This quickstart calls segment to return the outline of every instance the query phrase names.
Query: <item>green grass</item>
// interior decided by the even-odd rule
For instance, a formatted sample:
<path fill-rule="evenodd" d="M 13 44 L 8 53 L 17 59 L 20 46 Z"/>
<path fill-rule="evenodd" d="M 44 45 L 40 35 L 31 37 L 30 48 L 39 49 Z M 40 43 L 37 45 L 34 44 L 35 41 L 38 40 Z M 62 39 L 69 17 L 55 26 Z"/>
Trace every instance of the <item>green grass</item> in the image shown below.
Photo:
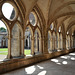
<path fill-rule="evenodd" d="M 8 48 L 0 48 L 0 51 L 8 51 Z"/>
<path fill-rule="evenodd" d="M 3 55 L 7 55 L 8 54 L 8 48 L 0 48 L 0 52 L 2 52 L 0 54 Z M 31 50 L 30 49 L 28 50 L 25 49 L 24 52 L 25 55 L 30 55 L 31 54 Z M 7 51 L 7 52 L 3 52 L 6 51 Z"/>
<path fill-rule="evenodd" d="M 3 55 L 8 55 L 8 49 L 9 48 L 0 48 L 0 52 L 2 52 L 0 54 Z M 6 50 L 7 52 L 5 52 Z"/>
<path fill-rule="evenodd" d="M 8 55 L 8 52 L 2 52 L 4 53 L 0 53 L 0 55 Z"/>
<path fill-rule="evenodd" d="M 24 54 L 26 55 L 30 55 L 31 54 L 31 50 L 24 50 Z"/>

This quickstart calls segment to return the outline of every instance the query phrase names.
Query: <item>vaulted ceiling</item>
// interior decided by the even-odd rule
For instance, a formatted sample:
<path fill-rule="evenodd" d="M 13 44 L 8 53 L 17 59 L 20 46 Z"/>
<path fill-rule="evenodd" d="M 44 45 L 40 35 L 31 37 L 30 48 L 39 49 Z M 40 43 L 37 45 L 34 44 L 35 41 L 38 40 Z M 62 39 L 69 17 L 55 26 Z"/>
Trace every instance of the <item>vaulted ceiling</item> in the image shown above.
<path fill-rule="evenodd" d="M 39 6 L 40 12 L 42 12 L 43 17 L 44 15 L 45 23 L 47 25 L 45 25 L 47 28 L 50 27 L 50 24 L 55 21 L 57 22 L 57 29 L 58 29 L 60 25 L 61 27 L 63 23 L 64 27 L 64 29 L 67 33 L 68 29 L 69 31 L 71 27 L 71 30 L 74 24 L 75 26 L 75 0 L 22 0 L 23 4 L 26 10 L 25 15 L 26 19 L 27 18 L 29 14 L 37 4 L 38 8 Z M 74 28 L 73 29 L 74 31 Z"/>

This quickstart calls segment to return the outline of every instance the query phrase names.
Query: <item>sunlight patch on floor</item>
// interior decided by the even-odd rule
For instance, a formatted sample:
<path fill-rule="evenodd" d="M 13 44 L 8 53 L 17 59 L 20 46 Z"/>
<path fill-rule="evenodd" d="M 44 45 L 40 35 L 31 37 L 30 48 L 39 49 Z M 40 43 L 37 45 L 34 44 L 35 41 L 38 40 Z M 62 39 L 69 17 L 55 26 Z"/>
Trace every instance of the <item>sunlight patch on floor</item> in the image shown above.
<path fill-rule="evenodd" d="M 61 63 L 65 65 L 69 63 L 67 61 L 63 61 L 63 62 Z"/>
<path fill-rule="evenodd" d="M 52 59 L 50 60 L 57 63 L 59 61 L 56 59 Z"/>
<path fill-rule="evenodd" d="M 35 66 L 31 66 L 26 68 L 25 69 L 26 73 L 29 74 L 33 74 L 36 69 Z"/>
<path fill-rule="evenodd" d="M 36 66 L 40 69 L 44 69 L 45 68 L 38 65 Z"/>
<path fill-rule="evenodd" d="M 59 57 L 61 58 L 68 59 L 66 58 L 68 57 L 64 56 Z"/>
<path fill-rule="evenodd" d="M 39 75 L 46 75 L 47 71 L 43 71 L 38 74 Z"/>

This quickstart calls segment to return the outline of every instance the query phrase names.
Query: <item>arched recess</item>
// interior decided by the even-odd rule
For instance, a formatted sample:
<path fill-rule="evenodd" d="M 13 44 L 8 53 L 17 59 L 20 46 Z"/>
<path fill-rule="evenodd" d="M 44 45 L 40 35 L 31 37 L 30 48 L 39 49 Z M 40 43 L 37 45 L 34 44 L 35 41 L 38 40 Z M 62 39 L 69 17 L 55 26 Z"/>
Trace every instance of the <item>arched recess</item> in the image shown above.
<path fill-rule="evenodd" d="M 34 43 L 33 39 L 34 41 L 33 35 L 33 31 L 31 26 L 29 25 L 28 24 L 25 30 L 24 37 L 25 35 L 24 44 L 24 54 L 27 55 L 33 55 L 34 53 L 34 48 L 33 47 Z M 27 41 L 27 42 L 26 43 L 26 41 Z"/>
<path fill-rule="evenodd" d="M 21 26 L 20 22 L 15 22 L 13 25 L 12 30 L 11 34 L 12 33 L 11 46 L 11 53 L 12 57 L 24 56 L 22 55 L 24 55 L 23 44 L 23 30 Z"/>
<path fill-rule="evenodd" d="M 38 5 L 39 4 L 36 4 L 33 9 L 33 11 L 35 14 L 37 18 L 37 24 L 38 26 L 38 23 L 40 28 L 45 27 L 42 25 L 46 25 L 46 22 L 43 14 L 41 10 Z"/>
<path fill-rule="evenodd" d="M 10 32 L 8 24 L 6 23 L 4 19 L 1 19 L 0 22 L 0 61 L 4 61 L 7 57 L 8 59 L 10 55 L 10 47 L 9 42 L 10 44 L 9 39 L 9 34 Z"/>
<path fill-rule="evenodd" d="M 34 50 L 35 54 L 42 53 L 42 46 L 41 37 L 41 33 L 39 28 L 36 28 L 34 34 Z"/>

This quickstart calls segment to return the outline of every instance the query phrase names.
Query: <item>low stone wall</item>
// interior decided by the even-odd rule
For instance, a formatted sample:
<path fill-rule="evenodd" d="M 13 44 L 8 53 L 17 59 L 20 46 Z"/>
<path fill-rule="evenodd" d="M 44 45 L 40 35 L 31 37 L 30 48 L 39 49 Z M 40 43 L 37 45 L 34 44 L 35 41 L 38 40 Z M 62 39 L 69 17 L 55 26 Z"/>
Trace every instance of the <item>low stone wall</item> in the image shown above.
<path fill-rule="evenodd" d="M 57 57 L 61 55 L 67 54 L 71 52 L 74 52 L 74 49 L 70 49 L 72 50 L 64 50 L 57 52 L 56 52 L 49 54 L 37 55 L 33 57 L 28 58 L 14 59 L 9 60 L 11 61 L 1 62 L 0 65 L 0 74 L 3 73 L 14 70 L 19 68 L 28 66 L 42 61 L 47 60 L 51 58 Z"/>

